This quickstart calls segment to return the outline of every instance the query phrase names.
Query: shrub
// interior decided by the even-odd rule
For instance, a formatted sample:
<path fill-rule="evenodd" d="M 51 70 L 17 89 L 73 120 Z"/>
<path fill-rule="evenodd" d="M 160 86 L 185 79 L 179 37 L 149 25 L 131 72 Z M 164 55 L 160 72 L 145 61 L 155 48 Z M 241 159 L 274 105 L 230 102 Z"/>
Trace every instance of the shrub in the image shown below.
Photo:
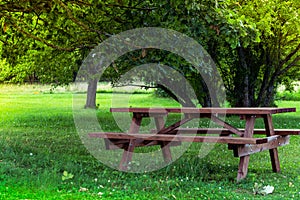
<path fill-rule="evenodd" d="M 298 91 L 294 91 L 292 92 L 288 91 L 278 92 L 276 95 L 276 100 L 280 100 L 295 101 L 300 101 L 300 90 Z"/>

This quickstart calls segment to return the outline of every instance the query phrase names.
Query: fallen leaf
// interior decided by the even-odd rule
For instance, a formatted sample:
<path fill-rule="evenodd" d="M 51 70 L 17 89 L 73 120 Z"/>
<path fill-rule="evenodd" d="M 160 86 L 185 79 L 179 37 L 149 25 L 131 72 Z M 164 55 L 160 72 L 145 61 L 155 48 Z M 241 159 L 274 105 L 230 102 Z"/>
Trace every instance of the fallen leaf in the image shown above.
<path fill-rule="evenodd" d="M 274 187 L 269 185 L 265 186 L 263 188 L 259 193 L 263 195 L 265 195 L 273 193 L 274 189 Z"/>
<path fill-rule="evenodd" d="M 89 190 L 86 188 L 80 187 L 79 192 L 85 192 Z"/>

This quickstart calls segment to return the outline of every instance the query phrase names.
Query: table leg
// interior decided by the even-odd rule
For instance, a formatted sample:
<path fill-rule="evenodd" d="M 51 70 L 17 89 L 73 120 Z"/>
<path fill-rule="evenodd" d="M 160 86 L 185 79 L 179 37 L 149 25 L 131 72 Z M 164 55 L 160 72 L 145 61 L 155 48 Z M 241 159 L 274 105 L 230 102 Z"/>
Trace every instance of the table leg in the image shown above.
<path fill-rule="evenodd" d="M 280 164 L 278 155 L 278 151 L 277 148 L 274 148 L 269 150 L 272 166 L 273 172 L 280 172 Z M 266 135 L 269 136 L 275 135 L 274 129 L 272 121 L 272 116 L 270 115 L 266 115 L 265 117 L 264 115 L 264 120 L 266 132 Z"/>
<path fill-rule="evenodd" d="M 246 155 L 248 156 L 244 156 L 240 157 L 240 161 L 239 166 L 237 178 L 238 181 L 246 177 L 247 176 L 248 168 L 250 157 L 250 155 Z M 252 137 L 253 135 L 254 127 L 256 116 L 246 116 L 246 125 L 245 130 L 244 137 Z"/>
<path fill-rule="evenodd" d="M 132 160 L 133 153 L 135 146 L 135 139 L 131 139 L 129 142 L 128 147 L 124 149 L 123 155 L 119 166 L 119 169 L 123 171 L 127 171 L 128 170 L 128 166 L 129 164 Z M 129 133 L 138 133 L 139 131 L 142 119 L 142 117 L 141 116 L 137 116 L 133 115 L 132 121 L 130 126 Z"/>
<path fill-rule="evenodd" d="M 160 146 L 161 146 L 163 156 L 164 160 L 166 163 L 170 163 L 172 161 L 172 157 L 170 147 L 170 142 L 162 142 Z M 157 116 L 159 117 L 155 117 L 155 121 L 157 130 L 160 131 L 163 127 L 164 129 L 165 123 L 163 116 Z"/>

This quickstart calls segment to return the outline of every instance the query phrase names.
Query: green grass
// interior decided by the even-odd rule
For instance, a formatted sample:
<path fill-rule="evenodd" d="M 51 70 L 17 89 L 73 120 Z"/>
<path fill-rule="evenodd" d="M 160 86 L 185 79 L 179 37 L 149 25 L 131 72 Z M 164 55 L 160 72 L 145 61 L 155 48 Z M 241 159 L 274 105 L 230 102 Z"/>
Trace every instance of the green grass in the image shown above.
<path fill-rule="evenodd" d="M 278 174 L 272 172 L 268 152 L 264 152 L 251 156 L 248 177 L 240 183 L 235 182 L 238 160 L 227 149 L 227 145 L 216 145 L 212 151 L 204 158 L 198 157 L 201 144 L 192 144 L 187 152 L 179 159 L 167 167 L 154 172 L 136 174 L 120 172 L 106 166 L 93 157 L 83 145 L 75 128 L 72 109 L 72 93 L 67 91 L 50 93 L 46 86 L 12 86 L 0 85 L 0 199 L 300 199 L 300 162 L 299 151 L 300 137 L 293 136 L 289 145 L 279 148 L 282 172 Z M 97 98 L 100 108 L 97 113 L 100 123 L 106 124 L 105 130 L 117 130 L 117 126 L 108 110 L 111 105 L 111 98 L 116 99 L 116 105 L 120 105 L 128 94 L 97 93 Z M 299 112 L 273 116 L 277 128 L 300 128 L 300 101 L 279 101 L 278 106 L 283 107 L 297 107 Z M 151 93 L 133 94 L 124 105 L 133 106 L 178 106 L 175 102 L 165 98 L 155 98 Z M 254 195 L 253 190 L 255 183 L 275 186 L 274 193 L 266 196 Z M 66 180 L 62 179 L 64 171 L 71 173 L 73 177 Z M 235 118 L 227 118 L 234 124 L 241 123 Z M 258 121 L 257 125 L 262 127 L 262 122 Z"/>

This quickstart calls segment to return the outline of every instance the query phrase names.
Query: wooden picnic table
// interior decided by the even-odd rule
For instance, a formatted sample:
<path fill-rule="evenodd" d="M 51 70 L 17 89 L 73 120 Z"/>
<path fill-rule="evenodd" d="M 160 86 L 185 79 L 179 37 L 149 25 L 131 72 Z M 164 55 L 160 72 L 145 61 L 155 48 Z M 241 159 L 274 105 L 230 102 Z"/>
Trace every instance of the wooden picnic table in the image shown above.
<path fill-rule="evenodd" d="M 220 143 L 228 144 L 229 149 L 234 151 L 234 156 L 240 157 L 237 180 L 240 180 L 246 177 L 248 171 L 249 159 L 251 154 L 269 149 L 273 172 L 280 172 L 280 166 L 277 147 L 285 145 L 289 143 L 289 135 L 300 135 L 300 130 L 290 129 L 275 129 L 272 120 L 272 115 L 280 113 L 295 112 L 296 108 L 203 108 L 188 108 L 184 107 L 182 108 L 111 108 L 110 112 L 127 112 L 132 113 L 132 121 L 128 133 L 117 133 L 113 132 L 97 133 L 90 133 L 89 136 L 92 137 L 105 138 L 108 150 L 114 147 L 123 148 L 124 152 L 119 167 L 122 170 L 126 171 L 129 162 L 131 162 L 135 147 L 157 145 L 161 146 L 162 151 L 165 162 L 172 161 L 170 146 L 174 145 L 178 145 L 182 142 L 197 142 Z M 182 128 L 182 125 L 196 118 L 208 118 L 222 128 Z M 143 118 L 150 118 L 154 118 L 156 126 L 156 130 L 149 130 L 148 134 L 139 133 L 141 123 Z M 245 120 L 245 127 L 236 127 L 221 118 L 226 115 L 233 115 L 240 116 L 240 120 Z M 165 125 L 166 118 L 171 113 L 180 113 L 184 115 L 180 120 L 169 126 Z M 255 129 L 254 127 L 256 118 L 263 118 L 265 129 Z M 253 137 L 257 134 L 265 135 L 265 137 Z"/>

